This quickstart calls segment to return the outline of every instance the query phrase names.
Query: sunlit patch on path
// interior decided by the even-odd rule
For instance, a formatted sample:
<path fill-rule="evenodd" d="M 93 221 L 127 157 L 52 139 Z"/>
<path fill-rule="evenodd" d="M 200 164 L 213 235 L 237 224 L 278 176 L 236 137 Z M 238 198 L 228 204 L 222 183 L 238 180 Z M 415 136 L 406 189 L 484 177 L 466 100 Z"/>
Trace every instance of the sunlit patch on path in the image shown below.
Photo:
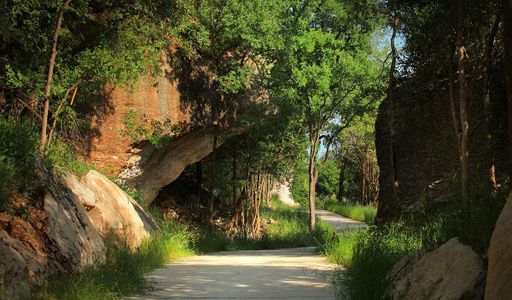
<path fill-rule="evenodd" d="M 366 223 L 360 222 L 334 213 L 329 211 L 323 210 L 316 210 L 316 216 L 321 220 L 329 224 L 334 227 L 336 231 L 348 231 L 360 229 L 368 226 Z"/>
<path fill-rule="evenodd" d="M 203 255 L 181 260 L 154 271 L 147 277 L 155 287 L 145 295 L 131 298 L 132 299 L 335 299 L 335 292 L 330 283 L 330 274 L 337 266 L 328 263 L 316 253 L 314 247 L 288 249 L 221 252 L 210 255 Z"/>

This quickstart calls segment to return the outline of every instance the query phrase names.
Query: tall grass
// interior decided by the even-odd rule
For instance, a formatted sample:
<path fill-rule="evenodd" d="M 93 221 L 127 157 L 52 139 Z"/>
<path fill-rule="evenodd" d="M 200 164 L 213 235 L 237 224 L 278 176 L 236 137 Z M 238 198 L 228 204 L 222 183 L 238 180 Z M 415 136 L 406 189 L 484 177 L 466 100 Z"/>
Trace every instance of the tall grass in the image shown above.
<path fill-rule="evenodd" d="M 105 265 L 90 268 L 79 274 L 73 274 L 64 278 L 60 277 L 51 279 L 46 286 L 35 292 L 34 298 L 43 300 L 56 299 L 72 300 L 101 299 L 120 299 L 125 296 L 143 291 L 149 285 L 143 277 L 146 273 L 166 263 L 194 254 L 192 247 L 196 236 L 187 226 L 171 221 L 160 222 L 162 231 L 143 242 L 139 248 L 133 253 L 126 245 L 112 239 L 108 239 L 107 261 Z"/>
<path fill-rule="evenodd" d="M 360 205 L 358 204 L 354 205 L 344 204 L 337 202 L 326 202 L 324 205 L 324 209 L 344 216 L 362 222 L 371 223 L 375 217 L 377 209 L 374 205 Z"/>
<path fill-rule="evenodd" d="M 454 237 L 459 237 L 462 242 L 470 246 L 478 253 L 485 255 L 497 219 L 505 201 L 505 195 L 498 195 L 493 198 L 477 197 L 464 205 L 460 202 L 455 201 L 449 206 L 435 209 L 431 209 L 379 226 L 373 226 L 354 234 L 342 235 L 327 241 L 323 248 L 322 252 L 332 261 L 347 267 L 347 271 L 339 271 L 335 284 L 339 289 L 345 289 L 349 295 L 351 299 L 388 299 L 389 282 L 386 276 L 397 261 L 402 257 L 416 250 L 423 249 L 433 249 Z"/>
<path fill-rule="evenodd" d="M 326 239 L 324 243 L 321 247 L 320 253 L 327 258 L 329 262 L 337 264 L 342 266 L 346 268 L 350 267 L 352 263 L 353 251 L 359 236 L 361 233 L 358 231 L 345 231 L 347 232 L 342 232 L 336 235 L 332 235 L 330 238 Z"/>

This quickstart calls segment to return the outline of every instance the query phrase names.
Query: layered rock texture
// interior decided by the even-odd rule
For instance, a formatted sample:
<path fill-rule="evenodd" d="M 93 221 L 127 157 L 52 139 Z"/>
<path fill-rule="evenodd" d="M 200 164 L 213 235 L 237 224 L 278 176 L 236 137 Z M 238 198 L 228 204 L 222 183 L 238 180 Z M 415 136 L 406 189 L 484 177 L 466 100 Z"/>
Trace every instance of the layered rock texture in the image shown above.
<path fill-rule="evenodd" d="M 167 63 L 163 62 L 160 76 L 155 77 L 147 76 L 141 78 L 131 87 L 107 87 L 95 106 L 85 109 L 91 129 L 87 147 L 87 154 L 91 162 L 116 175 L 125 167 L 134 151 L 134 141 L 127 130 L 127 123 L 132 122 L 131 126 L 139 126 L 150 128 L 155 122 L 169 126 L 185 124 L 190 124 L 190 105 L 182 102 L 177 80 L 173 78 L 171 70 Z M 132 120 L 128 119 L 131 113 Z"/>
<path fill-rule="evenodd" d="M 376 145 L 380 176 L 379 208 L 376 221 L 386 221 L 422 207 L 429 206 L 455 199 L 455 194 L 459 189 L 457 144 L 452 122 L 448 84 L 442 79 L 434 85 L 426 86 L 412 80 L 401 85 L 396 94 L 393 126 L 395 133 L 394 138 L 390 136 L 390 121 L 389 100 L 385 100 L 380 106 L 376 126 Z M 480 192 L 489 188 L 489 168 L 493 157 L 496 168 L 497 185 L 506 182 L 509 172 L 510 163 L 508 155 L 509 143 L 507 135 L 507 103 L 502 82 L 496 80 L 491 87 L 491 119 L 490 126 L 486 123 L 481 81 L 468 79 L 469 147 L 469 173 L 471 194 L 476 196 Z M 391 175 L 393 171 L 391 153 L 391 140 L 393 140 L 394 160 L 398 185 L 398 197 L 394 200 L 392 188 Z M 491 140 L 487 139 L 491 131 Z"/>
<path fill-rule="evenodd" d="M 14 201 L 19 209 L 27 210 L 27 216 L 23 218 L 0 213 L 0 251 L 1 255 L 0 266 L 0 298 L 10 299 L 27 296 L 31 287 L 43 283 L 49 275 L 61 273 L 72 273 L 82 271 L 88 267 L 100 265 L 105 262 L 106 252 L 104 238 L 112 233 L 117 235 L 117 239 L 134 249 L 153 231 L 159 230 L 154 222 L 134 200 L 106 177 L 94 171 L 90 171 L 85 177 L 79 178 L 71 174 L 59 176 L 46 172 L 47 192 L 34 204 L 29 204 L 27 200 Z"/>
<path fill-rule="evenodd" d="M 496 226 L 492 236 L 491 243 L 488 252 L 488 264 L 487 281 L 485 299 L 488 300 L 509 299 L 512 294 L 512 195 L 510 195 L 496 224 Z"/>
<path fill-rule="evenodd" d="M 83 178 L 79 179 L 74 174 L 67 174 L 64 179 L 67 185 L 86 208 L 89 216 L 94 226 L 100 235 L 105 238 L 110 234 L 114 234 L 120 239 L 126 242 L 130 248 L 134 249 L 140 245 L 143 240 L 149 236 L 151 232 L 158 231 L 158 226 L 136 201 L 105 176 L 91 169 Z"/>
<path fill-rule="evenodd" d="M 450 300 L 473 299 L 482 299 L 484 287 L 483 288 L 484 271 L 482 262 L 479 256 L 468 246 L 461 244 L 457 238 L 453 238 L 438 248 L 431 252 L 424 254 L 425 251 L 415 252 L 399 261 L 393 268 L 389 275 L 389 277 L 392 282 L 392 289 L 391 294 L 393 299 L 407 299 L 424 300 L 443 299 Z"/>

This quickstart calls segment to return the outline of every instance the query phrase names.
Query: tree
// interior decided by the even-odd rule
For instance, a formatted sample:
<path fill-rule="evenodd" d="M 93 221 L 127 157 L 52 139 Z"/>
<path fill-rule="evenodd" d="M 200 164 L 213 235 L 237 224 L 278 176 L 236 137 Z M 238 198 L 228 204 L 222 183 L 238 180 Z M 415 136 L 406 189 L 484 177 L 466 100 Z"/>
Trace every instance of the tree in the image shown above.
<path fill-rule="evenodd" d="M 78 113 L 71 106 L 71 99 L 81 102 L 94 98 L 91 94 L 98 93 L 109 83 L 115 85 L 133 82 L 141 75 L 159 68 L 161 51 L 167 43 L 160 26 L 168 20 L 154 18 L 155 11 L 167 6 L 157 1 L 148 6 L 144 1 L 119 2 L 115 5 L 83 0 L 45 1 L 27 1 L 8 1 L 4 4 L 5 10 L 0 11 L 0 18 L 4 25 L 0 37 L 3 42 L 0 48 L 1 57 L 0 70 L 3 79 L 0 85 L 0 89 L 7 92 L 8 109 L 14 109 L 20 104 L 41 122 L 40 151 L 44 152 L 56 130 L 58 123 L 64 120 L 63 113 L 79 121 Z M 79 84 L 83 95 L 77 94 Z"/>
<path fill-rule="evenodd" d="M 467 55 L 463 37 L 464 11 L 464 0 L 458 0 L 457 19 L 458 19 L 457 26 L 457 45 L 456 52 L 458 61 L 459 77 L 459 105 L 460 137 L 459 135 L 460 143 L 460 155 L 459 159 L 461 178 L 461 197 L 464 202 L 468 202 L 468 163 L 469 151 L 468 147 L 469 127 L 467 114 L 466 85 L 465 60 Z"/>
<path fill-rule="evenodd" d="M 375 27 L 374 10 L 377 3 L 365 0 L 365 6 L 359 6 L 363 3 L 348 1 L 310 1 L 292 4 L 288 11 L 286 26 L 285 48 L 278 54 L 281 58 L 275 65 L 273 71 L 277 98 L 294 103 L 298 115 L 302 117 L 309 141 L 308 183 L 309 187 L 310 229 L 315 228 L 315 204 L 316 184 L 318 176 L 317 159 L 323 132 L 334 119 L 343 128 L 358 114 L 365 110 L 368 105 L 368 89 L 375 85 L 373 81 L 379 76 L 368 57 L 370 52 L 370 36 Z"/>
<path fill-rule="evenodd" d="M 388 106 L 389 128 L 389 142 L 390 146 L 389 157 L 391 172 L 391 177 L 390 179 L 392 187 L 392 196 L 393 202 L 398 203 L 399 199 L 399 190 L 398 169 L 396 164 L 395 141 L 395 129 L 394 125 L 395 119 L 395 93 L 397 84 L 396 81 L 396 67 L 398 55 L 395 42 L 399 24 L 398 14 L 396 0 L 392 0 L 391 15 L 391 26 L 392 32 L 390 40 L 391 52 L 391 62 L 389 74 L 389 83 L 387 96 L 389 102 Z"/>

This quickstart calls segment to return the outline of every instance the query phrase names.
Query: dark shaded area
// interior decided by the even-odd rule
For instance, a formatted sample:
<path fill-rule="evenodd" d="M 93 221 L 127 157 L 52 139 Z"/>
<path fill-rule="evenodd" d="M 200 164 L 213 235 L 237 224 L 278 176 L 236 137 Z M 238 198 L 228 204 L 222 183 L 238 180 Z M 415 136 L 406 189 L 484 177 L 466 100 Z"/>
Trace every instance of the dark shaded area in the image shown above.
<path fill-rule="evenodd" d="M 443 205 L 451 201 L 457 201 L 459 188 L 457 146 L 452 124 L 447 83 L 445 78 L 431 85 L 424 85 L 413 79 L 403 82 L 397 93 L 397 100 L 395 106 L 395 154 L 399 188 L 399 203 L 393 201 L 390 177 L 389 144 L 389 125 L 388 109 L 389 101 L 385 101 L 381 104 L 376 125 L 376 140 L 377 154 L 380 170 L 380 186 L 378 220 L 388 220 L 422 208 Z M 490 191 L 488 176 L 490 150 L 487 143 L 488 130 L 485 121 L 481 80 L 471 78 L 468 82 L 469 151 L 469 173 L 471 198 L 479 198 L 486 191 Z M 500 68 L 492 72 L 494 79 L 491 88 L 491 101 L 492 117 L 491 122 L 493 151 L 495 156 L 497 182 L 500 189 L 509 189 L 508 171 L 510 166 L 508 152 L 509 142 L 507 136 L 507 102 Z"/>

